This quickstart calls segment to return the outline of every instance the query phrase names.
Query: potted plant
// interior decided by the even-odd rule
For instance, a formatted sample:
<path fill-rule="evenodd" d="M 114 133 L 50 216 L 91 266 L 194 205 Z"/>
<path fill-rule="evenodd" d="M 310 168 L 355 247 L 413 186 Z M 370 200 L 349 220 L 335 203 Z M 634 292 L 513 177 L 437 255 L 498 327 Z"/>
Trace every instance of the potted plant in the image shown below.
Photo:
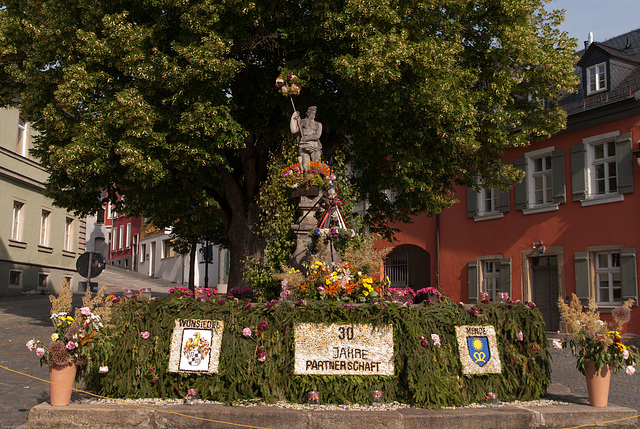
<path fill-rule="evenodd" d="M 561 298 L 557 302 L 562 317 L 566 320 L 568 329 L 571 337 L 568 343 L 573 355 L 577 358 L 576 367 L 586 378 L 590 404 L 593 406 L 606 407 L 608 402 L 608 396 L 611 373 L 615 374 L 622 368 L 628 376 L 633 374 L 638 361 L 638 351 L 636 347 L 623 344 L 620 333 L 624 324 L 630 320 L 630 309 L 633 304 L 633 299 L 628 300 L 612 311 L 612 322 L 608 323 L 600 319 L 595 299 L 591 298 L 588 309 L 584 309 L 576 295 L 572 294 L 570 303 L 566 304 Z M 563 346 L 568 345 L 564 341 Z"/>
<path fill-rule="evenodd" d="M 50 402 L 52 406 L 65 406 L 69 404 L 74 381 L 79 374 L 78 368 L 88 364 L 88 351 L 93 345 L 103 325 L 103 320 L 94 307 L 102 304 L 102 297 L 104 293 L 104 287 L 99 291 L 94 299 L 91 298 L 91 292 L 89 288 L 83 300 L 83 307 L 77 308 L 72 316 L 72 299 L 73 295 L 67 283 L 63 282 L 58 298 L 50 296 L 52 304 L 51 319 L 55 329 L 48 344 L 39 340 L 32 339 L 25 344 L 29 350 L 35 352 L 40 358 L 40 365 L 49 365 L 50 389 Z M 102 307 L 103 312 L 106 307 Z"/>

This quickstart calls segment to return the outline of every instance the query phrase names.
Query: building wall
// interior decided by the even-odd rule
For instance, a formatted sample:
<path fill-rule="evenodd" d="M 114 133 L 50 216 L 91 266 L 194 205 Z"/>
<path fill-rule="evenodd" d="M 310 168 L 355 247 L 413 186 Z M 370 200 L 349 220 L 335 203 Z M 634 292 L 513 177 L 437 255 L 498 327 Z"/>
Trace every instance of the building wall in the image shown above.
<path fill-rule="evenodd" d="M 539 257 L 556 256 L 558 264 L 558 294 L 565 298 L 577 290 L 576 255 L 591 250 L 618 248 L 635 250 L 636 294 L 637 296 L 637 273 L 639 272 L 640 228 L 637 223 L 640 210 L 640 168 L 633 158 L 633 192 L 625 194 L 622 200 L 593 205 L 585 205 L 580 201 L 573 201 L 571 147 L 591 137 L 608 133 L 632 134 L 633 150 L 637 149 L 640 138 L 640 115 L 603 124 L 576 129 L 510 152 L 503 160 L 512 164 L 528 152 L 552 146 L 563 151 L 566 193 L 566 202 L 559 204 L 556 210 L 527 214 L 515 209 L 515 192 L 513 188 L 509 192 L 510 210 L 500 216 L 481 221 L 467 216 L 467 189 L 457 188 L 457 198 L 461 201 L 440 213 L 440 247 L 436 248 L 436 222 L 434 218 L 418 217 L 412 225 L 395 225 L 403 230 L 395 236 L 400 244 L 416 244 L 431 254 L 430 283 L 437 284 L 438 268 L 440 275 L 439 283 L 456 301 L 473 302 L 469 295 L 470 274 L 469 263 L 483 257 L 508 260 L 510 264 L 510 291 L 513 299 L 533 300 L 531 283 L 532 269 Z M 640 315 L 636 304 L 627 331 L 640 334 Z M 600 312 L 606 320 L 612 308 L 600 307 Z"/>
<path fill-rule="evenodd" d="M 45 182 L 48 176 L 47 172 L 27 153 L 17 153 L 18 128 L 19 112 L 14 109 L 0 109 L 0 296 L 18 295 L 23 292 L 34 291 L 44 286 L 51 291 L 56 291 L 64 278 L 69 279 L 73 290 L 77 289 L 78 276 L 75 267 L 76 258 L 85 251 L 85 243 L 86 225 L 84 219 L 77 218 L 64 210 L 54 206 L 52 201 L 43 195 Z M 21 216 L 22 220 L 21 233 L 18 237 L 12 237 L 14 217 L 14 205 L 16 201 L 22 204 Z M 41 243 L 42 210 L 49 212 L 47 224 L 48 230 L 46 241 Z M 70 237 L 68 249 L 64 248 L 65 234 L 67 218 L 71 222 Z M 11 272 L 18 273 L 12 277 Z"/>

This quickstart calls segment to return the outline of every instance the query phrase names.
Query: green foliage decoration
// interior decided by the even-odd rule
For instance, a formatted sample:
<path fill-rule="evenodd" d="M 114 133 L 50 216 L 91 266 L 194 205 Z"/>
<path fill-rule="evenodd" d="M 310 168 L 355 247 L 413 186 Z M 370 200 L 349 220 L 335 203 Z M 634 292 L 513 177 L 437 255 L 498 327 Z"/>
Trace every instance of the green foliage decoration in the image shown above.
<path fill-rule="evenodd" d="M 320 391 L 322 403 L 369 403 L 372 390 L 383 390 L 386 399 L 428 408 L 463 405 L 484 401 L 487 391 L 497 392 L 502 400 L 532 400 L 544 395 L 549 384 L 550 366 L 544 322 L 538 310 L 520 302 L 478 304 L 473 311 L 448 299 L 434 304 L 421 304 L 405 307 L 390 303 L 369 303 L 355 306 L 315 301 L 294 303 L 289 301 L 254 304 L 233 300 L 197 301 L 191 298 L 159 298 L 151 301 L 132 299 L 116 304 L 111 326 L 106 327 L 99 346 L 93 349 L 87 376 L 87 386 L 100 395 L 118 398 L 183 398 L 189 388 L 198 389 L 202 398 L 232 404 L 238 401 L 260 398 L 268 403 L 284 400 L 296 403 L 305 402 L 307 391 Z M 393 376 L 322 376 L 294 375 L 294 324 L 315 322 L 345 324 L 369 323 L 375 326 L 391 324 L 394 330 L 394 360 L 395 372 Z M 222 320 L 224 325 L 218 374 L 168 373 L 170 343 L 174 322 L 177 318 Z M 495 326 L 502 365 L 502 374 L 463 376 L 455 334 L 455 325 L 486 325 Z M 253 329 L 261 323 L 267 326 L 259 337 L 248 338 L 242 335 L 244 327 Z M 437 334 L 441 342 L 440 348 L 430 341 L 431 334 Z M 256 350 L 264 350 L 266 360 L 261 362 Z M 109 373 L 98 373 L 99 366 L 108 366 Z"/>

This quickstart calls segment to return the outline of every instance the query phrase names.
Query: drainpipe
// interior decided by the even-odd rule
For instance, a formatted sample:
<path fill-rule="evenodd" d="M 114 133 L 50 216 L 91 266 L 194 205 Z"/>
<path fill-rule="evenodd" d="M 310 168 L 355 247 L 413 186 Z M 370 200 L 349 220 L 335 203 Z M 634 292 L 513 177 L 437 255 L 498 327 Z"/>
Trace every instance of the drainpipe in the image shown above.
<path fill-rule="evenodd" d="M 436 285 L 439 289 L 440 285 L 440 216 L 439 212 L 436 216 Z"/>

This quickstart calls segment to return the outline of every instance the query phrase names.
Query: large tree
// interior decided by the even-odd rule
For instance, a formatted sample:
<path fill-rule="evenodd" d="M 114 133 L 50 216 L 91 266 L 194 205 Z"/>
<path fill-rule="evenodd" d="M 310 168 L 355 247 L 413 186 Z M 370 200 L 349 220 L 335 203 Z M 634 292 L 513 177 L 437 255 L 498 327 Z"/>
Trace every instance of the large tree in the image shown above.
<path fill-rule="evenodd" d="M 37 155 L 51 174 L 46 190 L 56 203 L 82 214 L 97 210 L 104 188 L 114 200 L 123 195 L 129 212 L 147 215 L 160 224 L 179 206 L 211 207 L 211 223 L 220 223 L 232 254 L 230 283 L 240 284 L 244 259 L 263 254 L 264 243 L 258 233 L 260 184 L 266 179 L 269 156 L 279 152 L 290 135 L 288 127 L 291 104 L 274 89 L 274 80 L 283 70 L 293 71 L 307 81 L 295 103 L 302 109 L 315 104 L 324 129 L 322 140 L 325 156 L 342 146 L 358 172 L 356 186 L 369 203 L 370 220 L 374 228 L 420 213 L 436 213 L 453 203 L 454 185 L 505 185 L 518 177 L 511 167 L 500 164 L 499 157 L 511 147 L 524 145 L 560 130 L 566 120 L 561 109 L 540 100 L 554 100 L 560 92 L 572 86 L 572 42 L 556 29 L 562 14 L 545 14 L 542 0 L 256 0 L 4 0 L 0 12 L 0 76 L 4 105 L 18 100 L 21 112 L 41 133 L 35 143 Z M 382 189 L 395 189 L 395 199 L 387 199 Z"/>

